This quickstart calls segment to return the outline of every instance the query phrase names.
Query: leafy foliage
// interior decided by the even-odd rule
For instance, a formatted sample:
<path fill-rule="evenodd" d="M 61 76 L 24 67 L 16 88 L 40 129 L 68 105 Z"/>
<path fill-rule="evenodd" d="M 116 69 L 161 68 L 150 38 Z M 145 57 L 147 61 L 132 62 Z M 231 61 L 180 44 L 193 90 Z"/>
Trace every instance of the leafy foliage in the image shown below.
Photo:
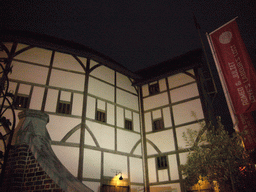
<path fill-rule="evenodd" d="M 208 127 L 202 123 L 200 132 L 188 129 L 186 134 L 184 132 L 183 136 L 187 144 L 190 148 L 187 163 L 181 166 L 187 187 L 189 188 L 198 182 L 199 178 L 207 179 L 211 183 L 215 183 L 212 181 L 217 181 L 221 191 L 256 191 L 255 186 L 255 168 L 249 157 L 249 155 L 244 148 L 242 143 L 241 134 L 234 132 L 231 136 L 224 128 L 219 119 L 217 128 L 210 126 Z"/>

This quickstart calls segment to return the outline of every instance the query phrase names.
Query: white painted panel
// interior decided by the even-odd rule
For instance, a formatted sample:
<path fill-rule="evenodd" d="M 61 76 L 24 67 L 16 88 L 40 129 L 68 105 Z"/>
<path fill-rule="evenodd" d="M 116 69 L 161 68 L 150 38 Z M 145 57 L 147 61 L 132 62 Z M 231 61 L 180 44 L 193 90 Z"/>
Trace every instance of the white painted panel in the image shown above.
<path fill-rule="evenodd" d="M 171 180 L 177 180 L 179 179 L 178 168 L 176 155 L 170 155 L 168 156 L 169 164 L 169 169 Z"/>
<path fill-rule="evenodd" d="M 118 89 L 117 90 L 117 103 L 124 106 L 129 108 L 131 109 L 138 110 L 138 97 L 122 90 Z"/>
<path fill-rule="evenodd" d="M 145 128 L 146 132 L 151 132 L 152 130 L 152 122 L 151 113 L 149 112 L 144 114 L 145 122 Z"/>
<path fill-rule="evenodd" d="M 138 94 L 137 93 L 135 89 L 132 85 L 132 83 L 128 77 L 124 75 L 117 72 L 117 86 L 129 91 L 133 93 L 134 93 Z"/>
<path fill-rule="evenodd" d="M 13 82 L 9 82 L 9 92 L 13 93 L 14 95 L 17 85 L 17 83 Z"/>
<path fill-rule="evenodd" d="M 112 104 L 107 103 L 107 116 L 106 114 L 107 118 L 107 123 L 112 125 L 116 124 L 115 123 L 114 119 L 115 121 L 114 109 L 114 105 Z"/>
<path fill-rule="evenodd" d="M 136 132 L 140 132 L 140 118 L 138 113 L 133 112 L 133 121 L 134 131 Z"/>
<path fill-rule="evenodd" d="M 148 173 L 149 177 L 149 181 L 150 183 L 155 182 L 157 181 L 156 176 L 156 167 L 155 158 L 149 158 L 148 161 L 148 167 L 149 175 Z"/>
<path fill-rule="evenodd" d="M 105 101 L 97 100 L 97 109 L 99 109 L 105 111 L 106 109 L 106 102 Z"/>
<path fill-rule="evenodd" d="M 181 73 L 168 77 L 169 88 L 172 88 L 177 87 L 183 85 L 187 83 L 194 82 L 195 80 L 195 79 L 183 73 Z M 191 73 L 191 71 L 193 75 L 194 74 L 191 70 L 187 71 Z"/>
<path fill-rule="evenodd" d="M 165 152 L 174 151 L 175 149 L 174 145 L 173 130 L 167 130 L 163 131 L 160 131 L 153 134 L 149 134 L 147 135 L 147 139 L 151 140 L 159 149 L 161 152 Z"/>
<path fill-rule="evenodd" d="M 34 86 L 32 96 L 30 101 L 30 105 L 29 107 L 30 109 L 41 110 L 42 103 L 43 99 L 44 93 L 45 88 Z"/>
<path fill-rule="evenodd" d="M 30 49 L 15 56 L 15 59 L 18 59 L 31 62 L 48 66 L 50 65 L 51 55 L 52 55 L 52 51 L 46 50 L 47 49 L 37 48 L 36 47 L 31 49 Z"/>
<path fill-rule="evenodd" d="M 139 144 L 138 145 L 134 151 L 134 153 L 132 154 L 138 155 L 142 155 L 141 150 L 141 143 Z"/>
<path fill-rule="evenodd" d="M 96 144 L 92 137 L 90 133 L 86 130 L 85 133 L 85 144 L 88 145 L 92 146 L 96 146 Z"/>
<path fill-rule="evenodd" d="M 142 163 L 142 159 L 136 158 L 131 157 L 130 160 L 130 181 L 133 182 L 139 183 L 143 183 L 143 172 Z"/>
<path fill-rule="evenodd" d="M 95 192 L 100 192 L 100 182 L 95 182 L 83 181 L 81 182 Z"/>
<path fill-rule="evenodd" d="M 168 128 L 172 126 L 171 116 L 170 109 L 169 107 L 165 107 L 167 108 L 163 108 L 163 117 L 165 128 Z"/>
<path fill-rule="evenodd" d="M 80 133 L 81 129 L 76 130 L 69 138 L 68 138 L 66 142 L 74 143 L 78 143 L 76 144 L 80 143 Z"/>
<path fill-rule="evenodd" d="M 75 58 L 71 55 L 63 53 L 57 52 L 55 52 L 53 64 L 53 67 L 55 67 L 68 70 L 76 71 L 80 72 L 84 72 L 83 68 L 81 66 Z"/>
<path fill-rule="evenodd" d="M 19 44 L 17 45 L 16 52 L 26 47 L 28 47 L 28 45 L 19 43 Z"/>
<path fill-rule="evenodd" d="M 144 106 L 144 110 L 147 110 L 163 106 L 168 104 L 169 103 L 168 100 L 168 96 L 166 92 L 164 93 L 163 93 L 149 97 L 148 97 L 144 99 L 143 98 Z"/>
<path fill-rule="evenodd" d="M 9 76 L 10 79 L 14 79 L 24 81 L 41 84 L 45 84 L 46 82 L 47 75 L 48 71 L 48 68 L 44 67 L 36 66 L 34 65 L 21 63 L 21 62 L 14 61 L 12 62 L 13 66 L 12 72 Z"/>
<path fill-rule="evenodd" d="M 184 137 L 183 139 L 183 133 L 186 133 L 187 132 L 187 128 L 188 129 L 199 131 L 201 127 L 200 124 L 196 123 L 194 124 L 189 125 L 185 126 L 181 126 L 183 127 L 176 128 L 176 132 L 178 144 L 179 149 L 183 149 L 188 148 L 193 146 L 186 146 L 187 144 L 185 141 Z"/>
<path fill-rule="evenodd" d="M 50 89 L 48 89 L 47 97 L 46 100 L 45 111 L 52 112 L 56 112 L 57 103 L 58 97 L 58 90 Z"/>
<path fill-rule="evenodd" d="M 87 125 L 90 129 L 96 138 L 100 146 L 100 147 L 108 149 L 110 149 L 114 150 L 114 140 L 115 142 L 114 135 L 114 128 L 101 124 L 95 122 L 87 121 L 86 123 Z"/>
<path fill-rule="evenodd" d="M 20 84 L 18 91 L 19 94 L 22 94 L 29 95 L 31 89 L 31 85 L 24 84 Z"/>
<path fill-rule="evenodd" d="M 143 97 L 145 97 L 149 95 L 149 91 L 148 84 L 144 85 L 142 87 L 142 93 Z"/>
<path fill-rule="evenodd" d="M 93 60 L 90 60 L 90 68 L 98 64 L 99 63 Z"/>
<path fill-rule="evenodd" d="M 119 107 L 117 107 L 117 115 L 116 113 L 117 117 L 117 126 L 120 127 L 124 128 L 124 109 Z"/>
<path fill-rule="evenodd" d="M 158 154 L 158 153 L 154 147 L 148 142 L 146 143 L 147 145 L 147 155 L 153 155 Z"/>
<path fill-rule="evenodd" d="M 83 91 L 84 87 L 84 79 L 85 79 L 84 75 L 82 75 L 65 71 L 61 71 L 59 70 L 53 69 L 51 75 L 50 82 L 50 86 L 54 86 L 69 89 L 74 90 Z"/>
<path fill-rule="evenodd" d="M 117 132 L 117 150 L 123 152 L 130 153 L 132 149 L 136 143 L 140 138 L 140 135 L 135 133 L 118 129 Z"/>
<path fill-rule="evenodd" d="M 198 84 L 194 83 L 192 84 L 178 88 L 174 89 L 170 91 L 171 99 L 172 103 L 187 99 L 193 97 L 198 96 L 199 94 L 198 90 L 197 85 Z"/>
<path fill-rule="evenodd" d="M 87 99 L 87 112 L 86 114 L 88 118 L 95 119 L 95 114 L 96 110 L 95 112 L 96 103 L 96 99 L 92 97 L 88 96 Z"/>
<path fill-rule="evenodd" d="M 63 91 L 61 91 L 60 100 L 62 101 L 66 101 L 70 102 L 71 98 L 71 92 Z"/>
<path fill-rule="evenodd" d="M 58 116 L 54 115 L 50 115 L 50 120 L 48 124 L 47 125 L 47 129 L 49 133 L 52 140 L 55 141 L 59 141 L 72 129 L 76 126 L 81 123 L 81 119 L 75 118 Z"/>
<path fill-rule="evenodd" d="M 83 101 L 83 95 L 81 94 L 74 93 L 73 96 L 72 112 L 72 113 L 70 114 L 75 115 L 81 116 L 82 115 Z"/>
<path fill-rule="evenodd" d="M 99 67 L 98 67 L 91 72 L 90 75 L 91 75 L 98 78 L 103 80 L 109 83 L 114 84 L 114 78 L 115 80 L 114 76 L 115 78 L 114 74 L 116 74 L 113 72 L 115 71 L 102 65 Z"/>
<path fill-rule="evenodd" d="M 78 169 L 79 148 L 63 146 L 52 145 L 52 148 L 54 152 L 63 165 L 76 177 L 77 177 Z"/>
<path fill-rule="evenodd" d="M 173 106 L 173 111 L 175 124 L 177 125 L 189 122 L 194 121 L 196 120 L 194 116 L 192 116 L 192 112 L 195 112 L 197 119 L 201 119 L 204 118 L 204 117 L 200 100 L 199 99 L 195 99 L 195 100 L 190 101 L 176 105 Z"/>
<path fill-rule="evenodd" d="M 125 110 L 125 118 L 130 119 L 132 119 L 132 112 L 129 110 Z"/>
<path fill-rule="evenodd" d="M 158 170 L 158 174 L 159 182 L 166 181 L 168 181 L 168 170 L 166 169 L 162 170 Z"/>
<path fill-rule="evenodd" d="M 123 179 L 124 178 L 128 178 L 127 165 L 127 157 L 125 156 L 113 154 L 108 153 L 104 153 L 104 172 L 104 176 L 114 177 L 116 174 L 117 173 L 112 170 L 118 170 L 122 172 Z"/>
<path fill-rule="evenodd" d="M 91 77 L 89 79 L 89 84 L 88 91 L 89 93 L 104 99 L 114 102 L 114 86 L 112 86 L 110 85 L 100 81 Z"/>
<path fill-rule="evenodd" d="M 85 149 L 84 152 L 84 158 L 83 173 L 83 177 L 89 178 L 100 179 L 101 175 L 101 153 L 102 152 L 88 149 Z"/>
<path fill-rule="evenodd" d="M 159 109 L 157 110 L 156 110 L 152 112 L 153 118 L 154 119 L 162 118 L 161 110 Z"/>
<path fill-rule="evenodd" d="M 160 92 L 168 90 L 167 89 L 166 83 L 165 79 L 161 79 L 160 81 L 159 79 L 159 88 Z"/>
<path fill-rule="evenodd" d="M 181 153 L 179 154 L 180 158 L 180 164 L 182 165 L 186 163 L 187 161 L 187 157 L 189 153 L 190 152 L 184 152 L 186 153 Z"/>
<path fill-rule="evenodd" d="M 87 60 L 87 58 L 82 57 L 78 57 L 78 58 L 83 64 L 84 68 L 86 68 Z M 90 66 L 91 66 L 91 65 L 90 64 Z M 83 68 L 83 67 L 82 66 L 82 68 Z M 84 70 L 83 69 L 83 71 L 84 71 Z"/>

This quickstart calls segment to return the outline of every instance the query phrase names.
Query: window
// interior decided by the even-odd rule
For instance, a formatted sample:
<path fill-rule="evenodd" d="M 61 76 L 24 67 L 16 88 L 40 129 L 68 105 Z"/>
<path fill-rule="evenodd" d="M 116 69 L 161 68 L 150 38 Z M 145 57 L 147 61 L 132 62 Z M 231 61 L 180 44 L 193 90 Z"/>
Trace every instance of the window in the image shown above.
<path fill-rule="evenodd" d="M 156 131 L 164 129 L 164 126 L 163 119 L 156 119 L 158 120 L 154 120 L 153 123 L 153 131 Z"/>
<path fill-rule="evenodd" d="M 156 94 L 160 92 L 159 87 L 158 81 L 157 83 L 151 84 L 149 86 L 149 91 L 150 95 L 152 95 Z"/>
<path fill-rule="evenodd" d="M 58 102 L 57 113 L 67 114 L 71 114 L 71 106 L 70 102 L 62 101 L 60 101 Z"/>
<path fill-rule="evenodd" d="M 125 129 L 132 130 L 133 130 L 133 125 L 131 120 L 125 119 Z"/>
<path fill-rule="evenodd" d="M 160 169 L 167 169 L 168 168 L 167 157 L 168 156 L 159 156 L 161 157 L 157 157 L 157 168 Z"/>
<path fill-rule="evenodd" d="M 28 105 L 29 101 L 28 96 L 22 95 L 17 95 L 14 102 L 15 107 L 20 108 L 28 108 Z"/>
<path fill-rule="evenodd" d="M 97 111 L 96 114 L 96 120 L 103 122 L 106 122 L 106 116 L 105 112 L 99 111 Z"/>

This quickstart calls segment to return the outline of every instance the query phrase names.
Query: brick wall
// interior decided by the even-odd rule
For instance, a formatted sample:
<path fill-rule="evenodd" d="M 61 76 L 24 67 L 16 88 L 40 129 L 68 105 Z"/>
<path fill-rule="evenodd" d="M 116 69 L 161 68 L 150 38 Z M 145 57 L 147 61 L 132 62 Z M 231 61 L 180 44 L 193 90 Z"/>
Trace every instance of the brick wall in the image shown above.
<path fill-rule="evenodd" d="M 9 153 L 9 157 L 7 162 L 5 175 L 3 184 L 2 189 L 0 187 L 0 191 L 5 192 L 44 192 L 64 192 L 46 173 L 40 166 L 34 156 L 29 149 L 28 145 L 24 144 L 22 145 L 17 145 L 12 147 Z"/>

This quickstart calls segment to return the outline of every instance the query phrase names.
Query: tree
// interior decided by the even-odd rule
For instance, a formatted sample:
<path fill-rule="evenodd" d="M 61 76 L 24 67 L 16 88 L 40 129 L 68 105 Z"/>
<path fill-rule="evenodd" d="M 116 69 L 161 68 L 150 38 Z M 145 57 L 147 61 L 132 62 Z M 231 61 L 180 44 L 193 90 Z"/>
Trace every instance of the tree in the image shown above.
<path fill-rule="evenodd" d="M 201 123 L 201 131 L 188 130 L 183 135 L 187 145 L 190 147 L 188 156 L 187 163 L 181 166 L 187 187 L 189 188 L 198 182 L 199 179 L 207 179 L 211 183 L 217 182 L 221 191 L 235 192 L 242 191 L 256 191 L 256 182 L 255 167 L 243 145 L 241 137 L 241 133 L 234 132 L 233 134 L 229 134 L 219 120 L 218 123 L 218 127 L 208 126 Z"/>

